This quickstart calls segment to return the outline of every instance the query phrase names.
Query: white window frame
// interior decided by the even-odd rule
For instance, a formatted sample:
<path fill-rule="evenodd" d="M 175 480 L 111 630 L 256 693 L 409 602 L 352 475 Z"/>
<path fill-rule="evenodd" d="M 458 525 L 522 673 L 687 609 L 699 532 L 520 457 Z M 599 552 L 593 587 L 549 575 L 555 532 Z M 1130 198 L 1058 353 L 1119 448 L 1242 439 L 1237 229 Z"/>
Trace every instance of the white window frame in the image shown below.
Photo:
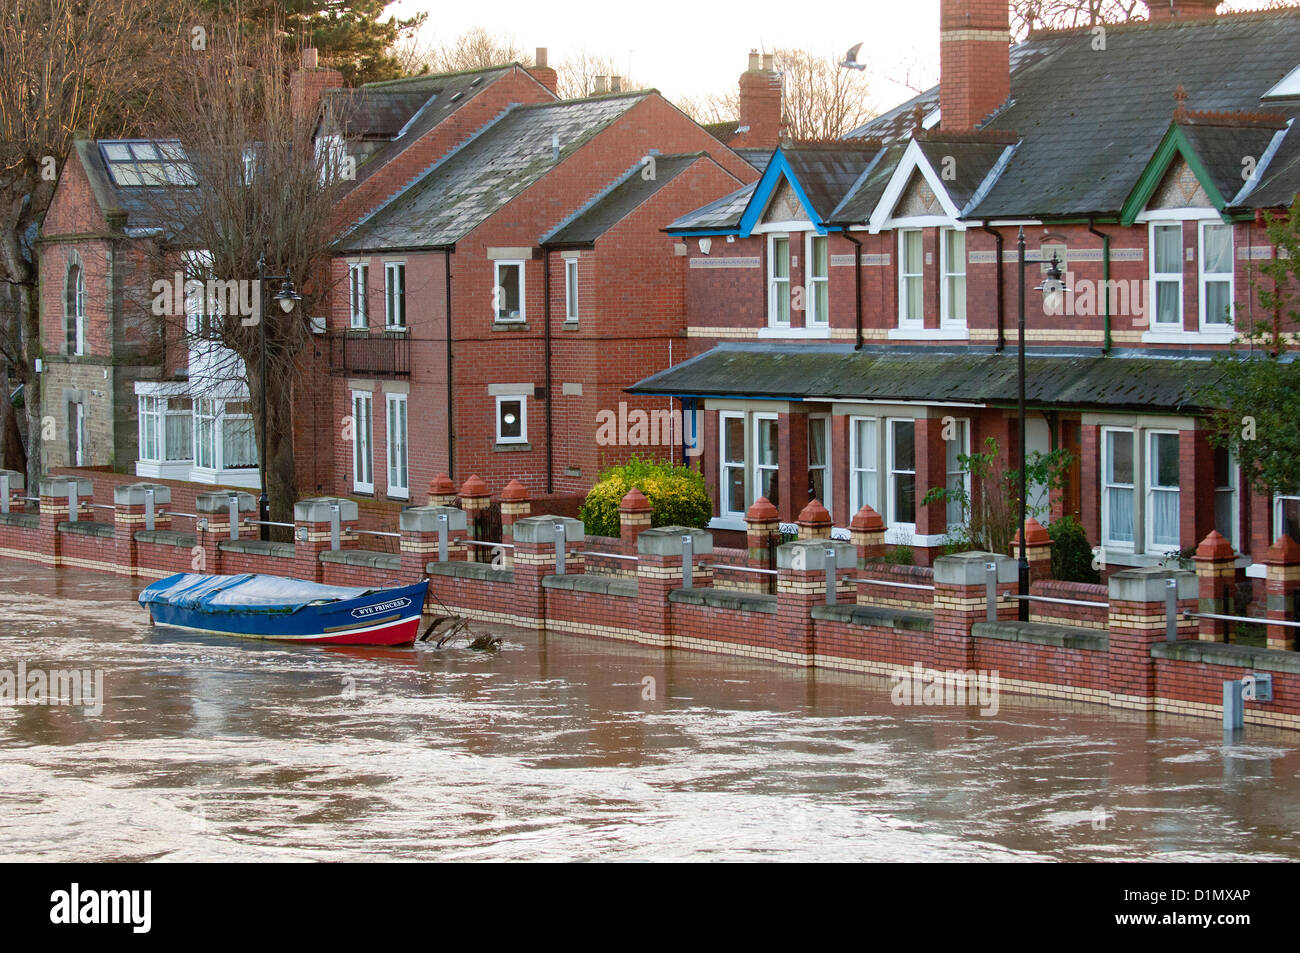
<path fill-rule="evenodd" d="M 886 447 L 887 455 L 886 486 L 887 514 L 885 520 L 888 527 L 902 529 L 915 532 L 915 520 L 909 522 L 894 519 L 897 501 L 895 487 L 895 474 L 912 473 L 914 480 L 914 511 L 919 510 L 921 497 L 916 479 L 917 475 L 917 442 L 918 430 L 915 418 L 909 417 L 887 417 L 886 422 Z M 911 470 L 900 470 L 895 467 L 895 452 L 894 427 L 895 423 L 907 423 L 913 426 L 913 458 Z"/>
<path fill-rule="evenodd" d="M 771 501 L 771 497 L 764 493 L 762 476 L 765 471 L 770 471 L 775 475 L 774 480 L 779 479 L 780 469 L 779 426 L 779 417 L 778 413 L 762 412 L 752 413 L 752 426 L 750 447 L 752 447 L 752 467 L 747 488 L 747 496 L 751 496 L 755 501 L 761 494 Z M 768 464 L 760 464 L 760 432 L 764 422 L 772 422 L 777 428 L 778 444 L 775 461 Z M 779 506 L 779 491 L 777 504 Z"/>
<path fill-rule="evenodd" d="M 1214 333 L 1234 330 L 1235 324 L 1235 230 L 1231 224 L 1215 220 L 1206 220 L 1198 222 L 1198 290 L 1199 326 L 1201 331 Z M 1204 269 L 1207 258 L 1205 252 L 1205 238 L 1207 229 L 1215 226 L 1227 229 L 1229 244 L 1229 272 L 1208 272 Z M 1224 283 L 1228 284 L 1229 316 L 1227 322 L 1214 323 L 1208 320 L 1206 288 L 1208 283 Z"/>
<path fill-rule="evenodd" d="M 513 394 L 511 395 L 497 395 L 495 401 L 495 412 L 496 444 L 501 445 L 510 445 L 527 444 L 528 438 L 527 398 L 525 394 Z M 502 406 L 503 402 L 518 402 L 520 410 L 520 435 L 516 437 L 503 437 L 501 431 L 501 420 Z"/>
<path fill-rule="evenodd" d="M 768 325 L 772 327 L 787 328 L 792 326 L 793 300 L 791 290 L 791 280 L 793 269 L 793 260 L 790 247 L 790 234 L 786 232 L 768 234 L 767 275 Z M 775 251 L 778 240 L 785 243 L 787 263 L 787 275 L 783 277 L 775 276 Z M 778 295 L 783 292 L 787 304 L 785 320 L 779 318 Z"/>
<path fill-rule="evenodd" d="M 1142 508 L 1142 455 L 1143 443 L 1140 429 L 1129 427 L 1102 427 L 1100 437 L 1101 443 L 1100 452 L 1101 542 L 1104 547 L 1119 551 L 1137 553 L 1142 551 L 1141 534 L 1144 528 Z M 1127 434 L 1132 442 L 1133 456 L 1133 466 L 1132 483 L 1109 483 L 1110 455 L 1108 436 L 1111 432 Z M 1129 489 L 1131 493 L 1133 540 L 1115 540 L 1110 537 L 1111 516 L 1108 489 L 1112 487 Z"/>
<path fill-rule="evenodd" d="M 1184 330 L 1184 314 L 1185 294 L 1183 268 L 1185 254 L 1182 235 L 1183 221 L 1154 220 L 1149 223 L 1150 293 L 1148 304 L 1150 330 L 1179 331 Z M 1159 228 L 1170 227 L 1178 229 L 1179 239 L 1178 272 L 1157 272 L 1156 236 Z M 1159 322 L 1159 284 L 1175 282 L 1178 288 L 1178 318 L 1176 322 Z"/>
<path fill-rule="evenodd" d="M 810 414 L 807 421 L 809 428 L 809 435 L 807 440 L 808 458 L 808 469 L 810 474 L 816 469 L 822 470 L 823 493 L 819 500 L 828 511 L 833 512 L 833 463 L 832 442 L 833 437 L 832 420 L 831 414 Z M 811 455 L 813 444 L 811 437 L 811 428 L 815 424 L 825 427 L 825 463 L 816 467 L 812 464 Z"/>
<path fill-rule="evenodd" d="M 829 323 L 829 283 L 830 259 L 829 236 L 810 232 L 806 234 L 805 247 L 805 293 L 808 305 L 805 311 L 805 326 L 827 327 Z M 818 276 L 814 271 L 816 258 L 814 251 L 815 245 L 819 240 L 826 244 L 826 274 Z M 826 290 L 827 305 L 826 314 L 822 314 L 818 304 L 818 286 L 823 286 Z"/>
<path fill-rule="evenodd" d="M 494 281 L 491 302 L 493 319 L 494 323 L 525 323 L 527 319 L 526 310 L 526 263 L 523 259 L 494 260 Z M 519 279 L 518 295 L 519 307 L 517 317 L 507 316 L 502 318 L 498 298 L 504 299 L 504 294 L 499 294 L 498 289 L 503 289 L 501 282 L 501 273 L 502 267 L 517 266 Z"/>
<path fill-rule="evenodd" d="M 899 228 L 898 233 L 898 328 L 903 329 L 918 329 L 924 327 L 924 263 L 925 259 L 924 236 L 924 228 Z M 908 280 L 919 280 L 922 288 L 921 303 L 921 314 L 914 317 L 907 316 L 907 292 Z M 908 263 L 906 252 L 907 235 L 920 235 L 920 261 L 916 263 L 917 271 L 907 271 Z"/>
<path fill-rule="evenodd" d="M 368 313 L 368 262 L 354 262 L 349 264 L 349 306 L 350 312 L 349 325 L 350 329 L 365 329 L 369 328 Z"/>
<path fill-rule="evenodd" d="M 875 416 L 853 415 L 849 417 L 849 458 L 850 500 L 851 516 L 855 515 L 868 501 L 862 498 L 858 488 L 860 473 L 871 474 L 869 481 L 875 490 L 875 501 L 871 505 L 884 520 L 886 514 L 880 513 L 881 507 L 880 477 L 881 465 L 881 419 Z M 869 421 L 873 424 L 872 455 L 874 467 L 859 466 L 860 450 L 858 431 L 859 423 Z"/>
<path fill-rule="evenodd" d="M 721 516 L 744 518 L 750 491 L 748 464 L 749 460 L 749 448 L 748 430 L 745 413 L 721 411 L 718 416 L 719 460 L 719 511 Z M 729 420 L 739 420 L 742 434 L 742 455 L 739 461 L 729 460 L 727 454 L 727 427 L 725 423 Z M 729 494 L 729 471 L 739 469 L 742 475 L 742 490 L 739 510 L 728 508 L 728 503 L 734 503 Z"/>
<path fill-rule="evenodd" d="M 940 326 L 946 328 L 966 328 L 968 312 L 967 281 L 967 268 L 968 256 L 965 230 L 952 227 L 944 227 L 939 230 L 941 293 Z M 950 279 L 961 279 L 963 316 L 959 318 L 952 317 L 952 296 L 950 290 Z M 949 234 L 962 236 L 962 252 L 959 272 L 953 269 L 954 262 L 949 261 L 948 240 Z"/>
<path fill-rule="evenodd" d="M 220 415 L 216 400 L 211 398 L 195 398 L 193 406 L 192 420 L 193 436 L 191 441 L 195 469 L 214 471 L 218 470 L 220 461 L 218 420 Z M 211 428 L 211 435 L 208 443 L 211 455 L 209 464 L 202 462 L 200 451 L 202 444 L 200 439 L 201 431 L 205 424 Z"/>
<path fill-rule="evenodd" d="M 409 499 L 409 412 L 408 395 L 404 393 L 385 393 L 386 421 L 387 467 L 387 494 L 392 498 Z M 400 428 L 394 424 L 395 412 L 400 407 L 401 418 Z M 397 459 L 399 448 L 401 460 Z M 400 479 L 395 479 L 395 474 L 399 475 Z"/>
<path fill-rule="evenodd" d="M 167 398 L 154 395 L 138 395 L 138 459 L 147 462 L 161 463 L 164 453 L 162 442 L 164 437 L 161 420 L 163 415 L 162 404 Z M 149 454 L 147 450 L 151 436 L 156 448 L 156 453 Z"/>
<path fill-rule="evenodd" d="M 972 497 L 971 475 L 968 470 L 962 470 L 956 457 L 962 455 L 971 455 L 971 421 L 969 417 L 954 418 L 954 423 L 960 430 L 957 453 L 953 459 L 956 469 L 948 469 L 948 449 L 951 441 L 944 441 L 945 457 L 945 488 L 952 488 L 954 475 L 959 478 L 968 500 Z M 951 500 L 945 504 L 949 533 L 958 529 L 962 526 L 960 512 L 956 521 L 951 519 L 951 511 L 946 509 L 954 505 Z"/>
<path fill-rule="evenodd" d="M 1273 521 L 1270 535 L 1276 539 L 1286 531 L 1283 517 L 1284 504 L 1289 501 L 1300 504 L 1300 492 L 1290 494 L 1276 494 L 1273 499 Z"/>
<path fill-rule="evenodd" d="M 578 258 L 569 258 L 564 260 L 565 274 L 565 321 L 571 323 L 578 323 L 579 316 Z"/>
<path fill-rule="evenodd" d="M 258 466 L 257 458 L 259 450 L 255 424 L 253 424 L 251 400 L 246 397 L 236 399 L 219 401 L 220 408 L 216 421 L 216 459 L 220 470 L 234 469 L 243 470 L 252 469 Z M 225 437 L 227 420 L 245 419 L 249 421 L 249 429 L 253 444 L 252 464 L 233 467 L 226 454 Z M 229 413 L 230 404 L 246 403 L 249 410 L 245 413 Z"/>
<path fill-rule="evenodd" d="M 373 393 L 369 391 L 351 390 L 351 408 L 353 420 L 353 488 L 355 492 L 374 493 L 373 456 Z"/>
<path fill-rule="evenodd" d="M 1181 549 L 1181 438 L 1181 434 L 1178 430 L 1151 428 L 1141 430 L 1141 444 L 1143 451 L 1140 472 L 1145 478 L 1143 482 L 1144 512 L 1143 517 L 1144 551 L 1163 553 L 1169 548 Z M 1158 472 L 1155 450 L 1157 436 L 1174 436 L 1179 448 L 1175 452 L 1179 462 L 1178 510 L 1180 523 L 1174 543 L 1156 542 L 1155 525 L 1156 508 L 1154 502 L 1156 494 L 1175 492 L 1170 488 L 1157 486 L 1155 482 Z"/>
<path fill-rule="evenodd" d="M 88 466 L 88 457 L 86 445 L 87 431 L 86 427 L 87 417 L 85 404 L 81 401 L 69 401 L 68 406 L 70 419 L 68 423 L 69 427 L 69 466 Z M 75 434 L 75 444 L 70 441 Z"/>
<path fill-rule="evenodd" d="M 74 335 L 73 348 L 69 353 L 74 356 L 82 356 L 86 354 L 86 302 L 87 296 L 84 263 L 78 259 L 68 264 L 67 273 L 76 268 L 75 284 L 72 290 L 73 313 L 69 316 L 65 314 L 64 335 L 66 347 L 67 329 L 67 319 L 71 316 L 74 327 Z M 65 313 L 68 303 L 68 295 L 66 285 L 69 275 L 65 272 L 65 288 L 64 301 Z"/>
<path fill-rule="evenodd" d="M 1218 502 L 1220 495 L 1226 491 L 1230 495 L 1231 503 L 1230 526 L 1231 532 L 1226 536 L 1234 549 L 1240 551 L 1240 517 L 1239 468 L 1236 456 L 1230 448 L 1225 447 L 1221 451 L 1227 454 L 1228 462 L 1228 484 L 1224 486 L 1219 485 L 1216 478 L 1214 490 L 1215 496 L 1215 525 L 1218 529 Z M 1212 448 L 1215 454 L 1220 452 L 1219 448 Z"/>
<path fill-rule="evenodd" d="M 384 263 L 385 283 L 385 328 L 389 330 L 407 330 L 406 314 L 406 263 L 402 261 Z"/>

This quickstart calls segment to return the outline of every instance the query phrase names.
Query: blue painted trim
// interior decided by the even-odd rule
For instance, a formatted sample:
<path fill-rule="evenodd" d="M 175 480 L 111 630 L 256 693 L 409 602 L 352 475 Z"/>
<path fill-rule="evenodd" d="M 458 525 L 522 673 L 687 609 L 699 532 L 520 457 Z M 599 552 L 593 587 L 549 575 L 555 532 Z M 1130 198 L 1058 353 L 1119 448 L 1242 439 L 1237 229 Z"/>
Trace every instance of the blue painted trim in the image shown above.
<path fill-rule="evenodd" d="M 779 146 L 774 152 L 741 218 L 739 234 L 743 237 L 749 237 L 772 194 L 783 177 L 789 182 L 796 195 L 808 214 L 808 218 L 819 235 L 826 235 L 827 229 L 818 223 L 821 216 L 816 210 L 786 159 L 782 150 Z"/>

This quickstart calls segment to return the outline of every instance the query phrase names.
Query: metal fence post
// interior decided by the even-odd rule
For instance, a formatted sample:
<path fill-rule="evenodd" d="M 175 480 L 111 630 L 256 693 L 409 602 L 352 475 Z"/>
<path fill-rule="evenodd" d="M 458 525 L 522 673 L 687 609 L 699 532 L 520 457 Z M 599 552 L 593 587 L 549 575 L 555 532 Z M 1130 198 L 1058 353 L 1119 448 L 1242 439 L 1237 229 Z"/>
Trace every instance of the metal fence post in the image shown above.
<path fill-rule="evenodd" d="M 1233 732 L 1240 731 L 1244 726 L 1244 696 L 1242 680 L 1223 681 L 1223 728 L 1225 732 Z"/>
<path fill-rule="evenodd" d="M 832 546 L 824 549 L 826 586 L 825 599 L 827 605 L 836 605 L 836 573 L 835 550 Z"/>
<path fill-rule="evenodd" d="M 997 565 L 995 561 L 989 561 L 985 563 L 986 581 L 986 622 L 997 622 Z"/>
<path fill-rule="evenodd" d="M 448 527 L 449 521 L 448 514 L 444 513 L 437 514 L 438 534 L 438 562 L 446 562 L 448 559 Z"/>
<path fill-rule="evenodd" d="M 331 551 L 338 551 L 340 548 L 340 507 L 336 502 L 329 505 L 331 509 L 330 522 L 330 529 Z"/>
<path fill-rule="evenodd" d="M 77 484 L 75 479 L 68 484 L 68 517 L 69 521 L 77 521 L 79 513 L 79 502 L 77 488 Z"/>
<path fill-rule="evenodd" d="M 145 491 L 145 517 L 146 529 L 150 531 L 155 530 L 155 511 L 154 488 L 147 488 Z"/>
<path fill-rule="evenodd" d="M 229 531 L 230 539 L 237 541 L 239 538 L 239 500 L 237 495 L 230 495 L 228 498 L 228 505 Z"/>
<path fill-rule="evenodd" d="M 1177 619 L 1176 614 L 1177 578 L 1168 578 L 1166 582 L 1165 602 L 1166 624 L 1166 641 L 1177 641 Z"/>
<path fill-rule="evenodd" d="M 10 511 L 10 477 L 8 473 L 0 474 L 0 513 L 8 514 Z"/>
<path fill-rule="evenodd" d="M 688 534 L 682 535 L 682 544 L 683 548 L 682 557 L 682 564 L 683 582 L 682 589 L 693 589 L 693 538 Z"/>
<path fill-rule="evenodd" d="M 566 531 L 565 524 L 561 523 L 554 523 L 556 552 L 555 553 L 555 567 L 556 575 L 564 575 L 566 572 Z"/>

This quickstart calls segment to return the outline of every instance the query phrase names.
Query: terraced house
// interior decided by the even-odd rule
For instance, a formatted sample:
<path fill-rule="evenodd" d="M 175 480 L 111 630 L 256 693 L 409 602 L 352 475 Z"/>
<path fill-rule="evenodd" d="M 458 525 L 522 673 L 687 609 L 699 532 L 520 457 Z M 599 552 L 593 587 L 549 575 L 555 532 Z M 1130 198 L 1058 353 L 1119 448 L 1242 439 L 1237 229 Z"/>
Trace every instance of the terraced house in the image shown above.
<path fill-rule="evenodd" d="M 1150 4 L 1150 21 L 1104 29 L 1039 32 L 1009 47 L 1006 0 L 942 0 L 941 83 L 832 144 L 782 144 L 759 180 L 671 222 L 667 231 L 688 244 L 686 300 L 692 359 L 635 383 L 631 394 L 674 397 L 706 411 L 704 471 L 716 498 L 715 528 L 743 529 L 746 508 L 765 495 L 790 522 L 812 497 L 823 501 L 841 532 L 864 504 L 884 517 L 888 543 L 911 546 L 922 564 L 938 553 L 959 513 L 943 503 L 921 504 L 927 490 L 967 480 L 956 458 L 994 436 L 1008 462 L 1017 462 L 1017 234 L 1026 240 L 1028 451 L 1067 447 L 1077 461 L 1044 517 L 1076 514 L 1111 566 L 1148 565 L 1219 530 L 1249 562 L 1283 532 L 1300 533 L 1300 498 L 1259 499 L 1243 491 L 1235 462 L 1208 442 L 1199 392 L 1214 355 L 1262 315 L 1252 281 L 1272 254 L 1260 215 L 1289 207 L 1300 184 L 1300 140 L 1293 132 L 1300 59 L 1300 11 L 1214 15 L 1213 4 L 1180 0 Z M 1039 290 L 1052 257 L 1062 263 L 1067 291 Z"/>

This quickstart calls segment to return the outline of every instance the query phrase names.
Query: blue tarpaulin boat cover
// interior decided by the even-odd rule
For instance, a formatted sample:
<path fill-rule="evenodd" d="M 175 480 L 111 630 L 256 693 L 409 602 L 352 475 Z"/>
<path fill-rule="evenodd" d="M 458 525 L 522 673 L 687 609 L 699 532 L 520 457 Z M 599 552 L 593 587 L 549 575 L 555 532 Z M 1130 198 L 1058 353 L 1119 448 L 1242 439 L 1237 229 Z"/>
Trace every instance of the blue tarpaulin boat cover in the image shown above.
<path fill-rule="evenodd" d="M 141 605 L 156 603 L 209 612 L 294 612 L 307 605 L 354 599 L 380 590 L 371 588 L 324 585 L 304 580 L 260 574 L 217 575 L 181 573 L 156 581 L 142 591 L 139 600 Z"/>

